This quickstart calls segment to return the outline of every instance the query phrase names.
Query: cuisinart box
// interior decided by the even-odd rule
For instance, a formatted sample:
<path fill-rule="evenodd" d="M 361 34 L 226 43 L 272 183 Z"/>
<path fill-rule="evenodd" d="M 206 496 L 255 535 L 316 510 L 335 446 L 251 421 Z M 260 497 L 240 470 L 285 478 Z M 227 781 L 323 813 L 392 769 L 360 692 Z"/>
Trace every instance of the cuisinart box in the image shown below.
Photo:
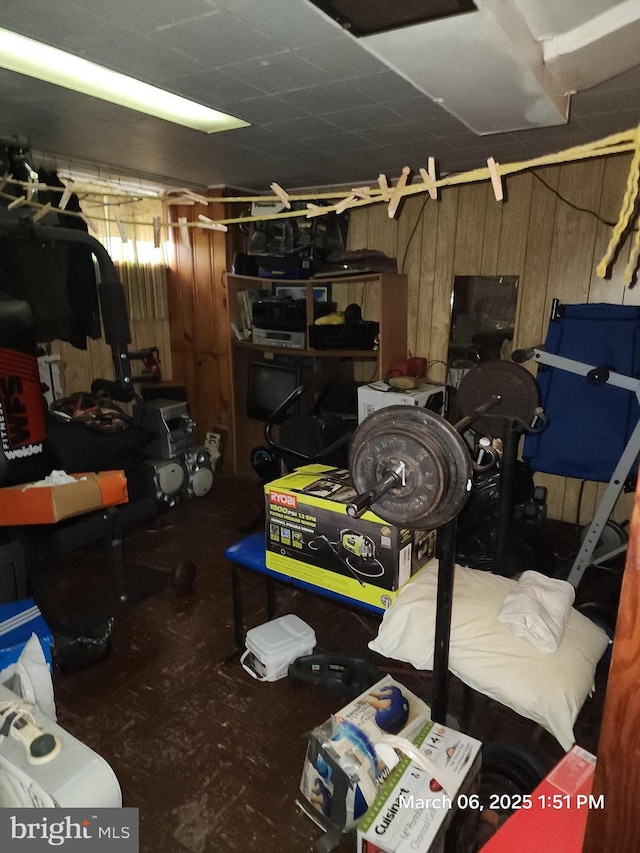
<path fill-rule="evenodd" d="M 358 824 L 358 853 L 444 853 L 445 849 L 468 853 L 476 850 L 477 824 L 480 812 L 479 791 L 479 772 L 481 761 L 481 742 L 440 724 L 428 720 L 413 741 L 435 766 L 431 774 L 408 757 L 403 757 L 393 770 L 381 789 L 375 801 Z"/>
<path fill-rule="evenodd" d="M 360 423 L 368 416 L 379 409 L 394 405 L 408 405 L 426 408 L 443 416 L 446 412 L 447 398 L 447 390 L 445 385 L 426 384 L 416 389 L 401 391 L 393 388 L 384 381 L 378 381 L 363 386 L 359 386 L 357 391 L 358 401 L 358 422 Z"/>
<path fill-rule="evenodd" d="M 347 515 L 346 508 L 356 494 L 348 471 L 317 464 L 302 467 L 280 479 L 268 483 L 265 487 L 266 515 L 266 567 L 272 570 L 379 608 L 388 608 L 400 587 L 420 568 L 435 556 L 435 531 L 413 531 L 388 524 L 369 510 L 356 520 Z"/>

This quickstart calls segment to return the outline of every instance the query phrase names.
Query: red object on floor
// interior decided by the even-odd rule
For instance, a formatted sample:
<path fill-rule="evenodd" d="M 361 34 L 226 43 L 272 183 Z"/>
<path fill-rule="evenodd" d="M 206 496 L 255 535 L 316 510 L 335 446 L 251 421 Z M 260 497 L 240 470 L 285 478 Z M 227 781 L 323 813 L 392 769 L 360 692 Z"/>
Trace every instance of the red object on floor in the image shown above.
<path fill-rule="evenodd" d="M 481 853 L 538 853 L 543 850 L 547 853 L 581 853 L 589 809 L 605 807 L 604 799 L 594 797 L 591 793 L 596 760 L 594 756 L 578 747 L 574 746 L 531 794 L 518 801 L 514 795 L 496 795 L 495 808 L 510 805 L 517 808 L 504 824 L 481 849 Z"/>

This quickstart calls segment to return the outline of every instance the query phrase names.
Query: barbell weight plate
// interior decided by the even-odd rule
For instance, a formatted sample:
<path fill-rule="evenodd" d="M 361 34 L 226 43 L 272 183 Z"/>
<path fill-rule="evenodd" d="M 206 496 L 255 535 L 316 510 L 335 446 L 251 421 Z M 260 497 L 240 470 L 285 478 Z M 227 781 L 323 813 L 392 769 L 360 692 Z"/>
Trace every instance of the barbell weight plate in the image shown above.
<path fill-rule="evenodd" d="M 440 416 L 426 409 L 407 406 L 390 406 L 373 413 L 358 426 L 351 440 L 349 455 L 351 476 L 356 490 L 360 493 L 370 490 L 400 462 L 404 463 L 404 484 L 390 490 L 372 505 L 372 512 L 392 525 L 414 529 L 435 529 L 454 518 L 467 500 L 472 473 L 472 464 L 467 446 L 453 426 Z"/>
<path fill-rule="evenodd" d="M 465 375 L 458 388 L 456 400 L 462 417 L 472 415 L 475 410 L 493 396 L 499 395 L 502 399 L 491 410 L 489 414 L 480 417 L 471 424 L 471 428 L 479 433 L 494 437 L 503 437 L 510 420 L 517 419 L 528 425 L 533 422 L 536 411 L 540 404 L 539 388 L 536 379 L 523 367 L 510 361 L 488 361 L 475 366 Z"/>

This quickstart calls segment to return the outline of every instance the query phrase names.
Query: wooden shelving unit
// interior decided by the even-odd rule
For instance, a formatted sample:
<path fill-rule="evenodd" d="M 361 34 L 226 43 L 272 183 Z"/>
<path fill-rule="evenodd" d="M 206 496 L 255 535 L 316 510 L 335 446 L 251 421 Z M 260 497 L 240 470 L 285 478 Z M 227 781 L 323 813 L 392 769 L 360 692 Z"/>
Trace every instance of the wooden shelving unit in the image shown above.
<path fill-rule="evenodd" d="M 315 371 L 351 377 L 357 381 L 368 382 L 382 378 L 392 364 L 404 360 L 407 355 L 407 280 L 405 274 L 373 273 L 330 279 L 318 279 L 277 281 L 227 273 L 226 278 L 228 315 L 230 334 L 230 359 L 232 379 L 232 423 L 233 467 L 237 474 L 251 474 L 250 456 L 252 448 L 264 444 L 264 423 L 248 418 L 246 409 L 248 367 L 251 362 L 272 359 L 276 356 L 310 360 Z M 271 293 L 274 283 L 304 288 L 306 303 L 306 327 L 313 323 L 313 287 L 330 286 L 332 300 L 340 311 L 355 303 L 361 307 L 363 320 L 376 321 L 380 324 L 377 349 L 366 350 L 344 349 L 309 349 L 306 332 L 304 348 L 264 346 L 236 338 L 231 326 L 243 327 L 237 293 L 246 290 Z"/>

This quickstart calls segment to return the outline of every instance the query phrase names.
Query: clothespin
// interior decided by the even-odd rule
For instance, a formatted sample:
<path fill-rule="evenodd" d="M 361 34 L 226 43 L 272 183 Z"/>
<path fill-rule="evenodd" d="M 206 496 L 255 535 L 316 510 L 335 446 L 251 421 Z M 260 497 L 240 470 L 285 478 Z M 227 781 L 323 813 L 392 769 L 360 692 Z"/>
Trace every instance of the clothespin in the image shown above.
<path fill-rule="evenodd" d="M 68 204 L 72 194 L 72 190 L 68 187 L 65 187 L 64 191 L 58 204 L 59 210 L 65 210 Z"/>
<path fill-rule="evenodd" d="M 390 197 L 390 192 L 386 176 L 387 175 L 381 174 L 378 177 L 378 185 L 382 194 L 382 195 L 385 200 Z"/>
<path fill-rule="evenodd" d="M 198 214 L 198 218 L 203 224 L 202 228 L 203 226 L 211 230 L 215 230 L 225 232 L 229 231 L 226 225 L 215 222 L 208 217 L 202 214 Z"/>
<path fill-rule="evenodd" d="M 35 214 L 32 219 L 32 222 L 36 222 L 43 218 L 50 212 L 52 208 L 52 204 L 48 202 L 38 211 Z"/>
<path fill-rule="evenodd" d="M 153 217 L 153 224 L 154 246 L 155 248 L 159 248 L 161 243 L 161 222 L 160 217 L 155 216 L 157 217 Z"/>
<path fill-rule="evenodd" d="M 287 209 L 291 209 L 291 204 L 289 200 L 289 196 L 287 192 L 278 184 L 274 182 L 270 186 L 270 188 L 274 193 L 283 203 Z"/>
<path fill-rule="evenodd" d="M 435 166 L 435 157 L 429 157 L 427 170 L 420 168 L 420 174 L 428 190 L 431 199 L 437 199 L 438 195 L 437 188 L 435 185 L 437 178 Z"/>
<path fill-rule="evenodd" d="M 128 236 L 125 228 L 121 220 L 119 215 L 116 215 L 116 221 L 120 236 L 123 243 L 128 243 Z"/>
<path fill-rule="evenodd" d="M 363 200 L 369 198 L 371 194 L 371 189 L 366 186 L 365 187 L 351 188 L 351 193 L 358 198 Z"/>
<path fill-rule="evenodd" d="M 357 200 L 355 195 L 351 194 L 335 205 L 335 209 L 336 213 L 341 214 Z"/>
<path fill-rule="evenodd" d="M 396 184 L 390 201 L 388 207 L 388 215 L 391 219 L 394 217 L 401 199 L 404 188 L 411 170 L 407 165 L 402 170 L 402 172 Z"/>
<path fill-rule="evenodd" d="M 496 201 L 503 201 L 504 196 L 502 182 L 497 168 L 499 164 L 495 160 L 493 157 L 489 157 L 487 161 L 490 177 Z"/>
<path fill-rule="evenodd" d="M 178 217 L 178 223 L 180 230 L 182 242 L 188 245 L 189 241 L 189 233 L 187 225 L 187 221 L 186 217 Z"/>
<path fill-rule="evenodd" d="M 25 204 L 27 200 L 25 196 L 20 196 L 13 201 L 8 204 L 8 209 L 15 209 Z"/>
<path fill-rule="evenodd" d="M 85 222 L 90 230 L 94 232 L 97 236 L 98 232 L 98 231 L 93 221 L 87 216 L 83 213 L 81 213 L 81 217 Z"/>
<path fill-rule="evenodd" d="M 307 203 L 307 211 L 306 218 L 309 218 L 326 214 L 329 210 L 331 209 L 325 206 L 321 206 L 311 203 Z"/>
<path fill-rule="evenodd" d="M 195 205 L 195 200 L 186 195 L 179 196 L 167 197 L 165 201 L 167 205 Z"/>
<path fill-rule="evenodd" d="M 192 191 L 187 190 L 185 194 L 188 198 L 192 199 L 195 203 L 208 204 L 208 199 L 203 196 L 196 193 Z"/>

